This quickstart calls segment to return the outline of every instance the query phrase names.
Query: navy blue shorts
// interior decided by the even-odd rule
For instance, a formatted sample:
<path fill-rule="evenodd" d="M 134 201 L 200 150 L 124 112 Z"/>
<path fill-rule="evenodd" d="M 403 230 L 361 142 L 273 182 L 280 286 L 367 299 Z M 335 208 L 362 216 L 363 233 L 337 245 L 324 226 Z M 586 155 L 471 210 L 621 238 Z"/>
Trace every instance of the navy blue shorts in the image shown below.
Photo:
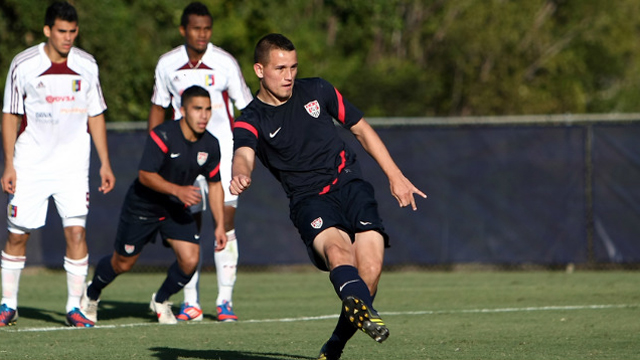
<path fill-rule="evenodd" d="M 355 234 L 371 230 L 377 231 L 384 237 L 385 247 L 389 247 L 389 237 L 384 231 L 382 220 L 379 215 L 372 185 L 364 180 L 359 179 L 351 181 L 328 193 L 321 195 L 312 195 L 297 202 L 291 207 L 290 217 L 297 229 L 306 246 L 308 254 L 312 262 L 318 269 L 327 271 L 328 269 L 321 257 L 316 253 L 313 247 L 313 242 L 317 235 L 328 228 L 334 227 L 344 231 L 350 236 L 352 243 L 355 239 Z"/>
<path fill-rule="evenodd" d="M 121 213 L 114 246 L 117 253 L 127 257 L 139 254 L 147 243 L 154 242 L 158 233 L 162 236 L 163 242 L 167 239 L 180 240 L 199 244 L 199 232 L 195 221 L 189 209 L 175 209 L 161 216 L 149 217 L 151 216 L 141 216 L 128 211 L 125 204 Z"/>

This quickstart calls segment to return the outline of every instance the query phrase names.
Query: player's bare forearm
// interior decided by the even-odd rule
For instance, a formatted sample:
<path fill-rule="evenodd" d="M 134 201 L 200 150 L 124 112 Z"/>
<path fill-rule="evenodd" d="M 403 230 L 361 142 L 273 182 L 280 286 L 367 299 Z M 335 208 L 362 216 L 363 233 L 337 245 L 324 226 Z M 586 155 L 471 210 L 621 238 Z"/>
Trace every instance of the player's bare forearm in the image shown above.
<path fill-rule="evenodd" d="M 2 177 L 0 181 L 1 182 L 3 191 L 10 194 L 14 194 L 17 177 L 13 163 L 14 152 L 17 135 L 17 130 L 22 116 L 15 114 L 3 113 L 1 128 L 2 128 L 2 135 L 4 155 L 4 163 L 5 165 Z"/>
<path fill-rule="evenodd" d="M 236 150 L 234 154 L 232 169 L 232 178 L 230 186 L 230 192 L 234 195 L 239 195 L 251 185 L 251 176 L 255 163 L 255 152 L 253 149 L 246 147 L 241 147 Z"/>
<path fill-rule="evenodd" d="M 200 190 L 197 186 L 187 185 L 183 186 L 169 182 L 157 173 L 139 170 L 138 177 L 141 184 L 153 190 L 164 194 L 176 196 L 177 198 L 187 206 L 191 206 L 200 202 L 202 198 Z"/>
<path fill-rule="evenodd" d="M 411 206 L 412 210 L 417 210 L 414 193 L 424 198 L 428 197 L 424 193 L 412 184 L 404 175 L 391 156 L 386 146 L 372 127 L 367 123 L 365 119 L 361 119 L 358 123 L 351 128 L 351 130 L 366 151 L 374 158 L 388 178 L 390 183 L 390 189 L 392 194 L 397 200 L 401 207 Z"/>
<path fill-rule="evenodd" d="M 101 177 L 101 184 L 98 190 L 105 194 L 111 191 L 115 185 L 115 177 L 111 168 L 109 155 L 108 152 L 108 146 L 105 120 L 103 114 L 93 117 L 89 117 L 88 122 L 89 130 L 97 153 L 101 163 L 100 175 Z"/>
<path fill-rule="evenodd" d="M 149 112 L 148 123 L 148 130 L 149 132 L 155 127 L 160 124 L 164 121 L 165 114 L 165 110 L 163 107 L 153 104 L 152 104 Z"/>
<path fill-rule="evenodd" d="M 226 246 L 227 241 L 225 228 L 224 227 L 224 192 L 221 182 L 216 182 L 214 183 L 209 183 L 209 187 L 208 192 L 209 202 L 215 226 L 214 232 L 216 237 L 216 246 L 215 251 L 222 251 Z"/>

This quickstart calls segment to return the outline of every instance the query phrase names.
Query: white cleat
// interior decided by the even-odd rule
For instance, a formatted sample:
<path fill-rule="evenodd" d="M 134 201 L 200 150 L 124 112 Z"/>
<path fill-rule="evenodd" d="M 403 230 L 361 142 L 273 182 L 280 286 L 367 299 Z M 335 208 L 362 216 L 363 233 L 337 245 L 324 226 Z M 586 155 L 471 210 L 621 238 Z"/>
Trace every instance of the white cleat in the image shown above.
<path fill-rule="evenodd" d="M 87 289 L 91 284 L 91 282 L 88 282 L 85 287 L 80 301 L 80 310 L 83 315 L 89 320 L 95 323 L 97 323 L 98 304 L 100 300 L 91 300 L 87 295 Z"/>
<path fill-rule="evenodd" d="M 177 320 L 171 309 L 172 303 L 168 301 L 165 301 L 161 303 L 156 302 L 155 299 L 156 294 L 153 292 L 150 304 L 150 310 L 156 314 L 160 324 L 177 324 Z"/>

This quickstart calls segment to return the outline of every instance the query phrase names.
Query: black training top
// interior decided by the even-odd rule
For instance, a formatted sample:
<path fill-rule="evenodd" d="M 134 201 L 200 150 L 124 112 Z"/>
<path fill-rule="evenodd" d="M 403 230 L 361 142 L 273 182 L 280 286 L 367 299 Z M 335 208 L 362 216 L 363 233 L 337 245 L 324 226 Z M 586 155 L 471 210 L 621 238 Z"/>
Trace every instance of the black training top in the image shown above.
<path fill-rule="evenodd" d="M 311 194 L 323 194 L 340 185 L 338 179 L 347 171 L 350 177 L 361 177 L 360 171 L 355 162 L 355 153 L 349 149 L 338 133 L 333 120 L 337 120 L 343 127 L 349 129 L 363 118 L 363 113 L 343 98 L 341 94 L 328 82 L 319 78 L 296 79 L 293 88 L 292 97 L 284 104 L 277 106 L 268 105 L 256 98 L 244 109 L 234 125 L 234 148 L 247 147 L 252 148 L 260 160 L 281 183 L 288 197 L 292 199 Z"/>
<path fill-rule="evenodd" d="M 159 174 L 162 178 L 172 183 L 183 186 L 193 184 L 198 175 L 203 175 L 210 182 L 219 182 L 220 152 L 218 140 L 206 130 L 199 139 L 194 142 L 185 139 L 180 126 L 180 121 L 168 121 L 159 125 L 152 130 L 147 138 L 139 167 L 140 170 Z M 184 205 L 177 197 L 157 192 L 143 185 L 136 179 L 132 187 L 135 198 L 149 205 L 148 210 L 152 210 L 155 206 L 167 206 Z"/>

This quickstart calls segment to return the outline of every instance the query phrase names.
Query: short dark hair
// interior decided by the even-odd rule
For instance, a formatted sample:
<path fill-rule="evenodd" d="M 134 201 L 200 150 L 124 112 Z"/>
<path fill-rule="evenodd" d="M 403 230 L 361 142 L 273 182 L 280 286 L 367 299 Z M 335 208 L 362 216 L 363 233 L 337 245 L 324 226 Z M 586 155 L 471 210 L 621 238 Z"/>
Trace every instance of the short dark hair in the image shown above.
<path fill-rule="evenodd" d="M 45 18 L 45 25 L 49 27 L 53 27 L 56 19 L 58 19 L 69 22 L 78 22 L 78 16 L 76 10 L 72 5 L 66 2 L 57 1 L 52 4 L 46 9 Z"/>
<path fill-rule="evenodd" d="M 186 28 L 189 22 L 189 16 L 192 15 L 203 16 L 207 16 L 211 19 L 213 19 L 208 9 L 205 5 L 200 2 L 192 2 L 184 8 L 183 13 L 181 19 L 181 26 Z"/>
<path fill-rule="evenodd" d="M 181 96 L 181 104 L 183 107 L 189 102 L 191 98 L 196 97 L 205 97 L 210 99 L 210 95 L 208 91 L 202 87 L 197 85 L 194 85 L 184 90 Z"/>
<path fill-rule="evenodd" d="M 288 51 L 294 51 L 295 47 L 293 43 L 287 38 L 283 34 L 272 33 L 267 35 L 266 35 L 259 40 L 255 48 L 254 55 L 254 63 L 260 63 L 264 64 L 268 63 L 270 51 L 274 49 L 278 49 Z"/>

